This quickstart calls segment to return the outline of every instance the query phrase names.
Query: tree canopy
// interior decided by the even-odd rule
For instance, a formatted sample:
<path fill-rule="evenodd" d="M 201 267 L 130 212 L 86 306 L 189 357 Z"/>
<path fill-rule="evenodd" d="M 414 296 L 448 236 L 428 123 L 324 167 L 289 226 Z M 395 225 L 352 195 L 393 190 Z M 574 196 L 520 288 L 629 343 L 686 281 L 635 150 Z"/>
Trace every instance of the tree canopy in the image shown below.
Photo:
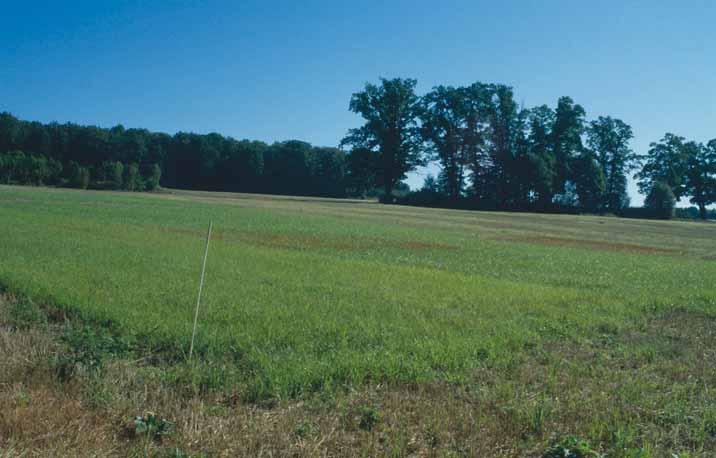
<path fill-rule="evenodd" d="M 82 188 L 121 189 L 132 191 L 153 190 L 161 186 L 179 188 L 224 191 L 276 193 L 280 194 L 345 197 L 346 154 L 340 149 L 318 147 L 296 140 L 268 144 L 258 141 L 238 140 L 215 133 L 204 135 L 182 132 L 172 136 L 143 129 L 127 129 L 120 125 L 108 129 L 70 124 L 28 122 L 20 120 L 8 113 L 0 113 L 0 181 L 6 183 L 66 185 Z"/>
<path fill-rule="evenodd" d="M 387 201 L 392 201 L 394 187 L 406 177 L 406 173 L 423 164 L 424 160 L 417 123 L 417 117 L 419 110 L 419 98 L 415 93 L 416 79 L 381 79 L 380 85 L 366 84 L 363 90 L 352 95 L 349 106 L 350 110 L 362 116 L 365 121 L 363 126 L 350 130 L 347 136 L 342 140 L 341 145 L 376 152 L 380 166 L 379 180 L 385 191 L 384 196 Z"/>
<path fill-rule="evenodd" d="M 625 121 L 606 115 L 589 120 L 585 108 L 568 96 L 559 97 L 554 107 L 542 105 L 530 109 L 519 104 L 511 86 L 478 82 L 463 86 L 438 85 L 423 95 L 416 94 L 416 79 L 384 79 L 368 84 L 350 97 L 348 109 L 362 118 L 362 124 L 349 130 L 337 147 L 320 147 L 298 140 L 268 143 L 224 136 L 217 133 L 201 134 L 180 131 L 174 135 L 118 125 L 111 128 L 18 120 L 9 113 L 0 113 L 0 182 L 135 191 L 154 190 L 160 187 L 332 197 L 380 197 L 384 201 L 460 208 L 626 214 L 629 209 L 628 178 L 634 171 L 640 193 L 648 197 L 646 207 L 663 210 L 665 202 L 687 198 L 706 219 L 709 205 L 716 203 L 716 139 L 701 144 L 668 132 L 644 154 L 635 154 L 630 144 L 635 134 Z M 440 172 L 407 199 L 406 175 L 431 162 L 439 164 Z"/>

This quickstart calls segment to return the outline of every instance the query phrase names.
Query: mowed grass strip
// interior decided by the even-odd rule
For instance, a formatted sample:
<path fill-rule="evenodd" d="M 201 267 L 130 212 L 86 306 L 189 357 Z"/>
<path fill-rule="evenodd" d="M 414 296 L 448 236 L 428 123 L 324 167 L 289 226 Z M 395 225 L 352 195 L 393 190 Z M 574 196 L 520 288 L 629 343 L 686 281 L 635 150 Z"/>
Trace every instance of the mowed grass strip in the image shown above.
<path fill-rule="evenodd" d="M 479 367 L 513 367 L 521 363 L 527 352 L 559 342 L 584 342 L 605 331 L 624 332 L 641 327 L 657 311 L 681 307 L 712 314 L 716 303 L 716 263 L 704 258 L 714 247 L 712 225 L 645 221 L 641 238 L 623 232 L 638 231 L 640 222 L 603 218 L 437 211 L 324 200 L 316 201 L 244 196 L 212 200 L 192 192 L 166 196 L 0 187 L 0 284 L 23 295 L 72 310 L 88 320 L 112 322 L 123 331 L 181 357 L 188 347 L 206 223 L 213 219 L 217 235 L 211 246 L 198 337 L 199 355 L 208 360 L 231 360 L 235 368 L 225 380 L 243 387 L 250 397 L 291 396 L 373 381 L 400 383 L 468 380 Z M 493 230 L 496 224 L 515 228 L 506 236 Z M 586 224 L 581 246 L 575 235 Z M 562 227 L 561 232 L 545 234 L 553 227 Z M 560 236 L 575 242 L 554 243 Z M 608 246 L 611 238 L 619 249 Z"/>

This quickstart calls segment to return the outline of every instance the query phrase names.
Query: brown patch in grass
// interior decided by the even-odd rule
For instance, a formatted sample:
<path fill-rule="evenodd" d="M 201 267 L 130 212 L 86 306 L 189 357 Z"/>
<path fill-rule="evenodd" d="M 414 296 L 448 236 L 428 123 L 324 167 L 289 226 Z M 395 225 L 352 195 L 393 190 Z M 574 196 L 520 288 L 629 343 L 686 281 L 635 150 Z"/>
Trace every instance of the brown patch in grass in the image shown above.
<path fill-rule="evenodd" d="M 53 376 L 51 356 L 62 351 L 49 328 L 18 331 L 0 327 L 0 450 L 35 456 L 128 456 L 161 456 L 178 449 L 186 453 L 214 456 L 453 456 L 540 457 L 553 434 L 572 434 L 589 440 L 594 448 L 611 456 L 631 456 L 626 452 L 648 445 L 660 457 L 689 450 L 694 457 L 714 456 L 716 452 L 716 416 L 716 400 L 708 387 L 716 385 L 716 320 L 709 315 L 681 309 L 654 317 L 620 332 L 605 325 L 594 337 L 578 342 L 555 341 L 526 350 L 513 364 L 498 368 L 480 367 L 466 383 L 430 382 L 391 386 L 373 385 L 335 394 L 323 393 L 305 400 L 280 400 L 270 409 L 234 402 L 235 396 L 228 392 L 197 393 L 166 383 L 164 376 L 167 367 L 140 366 L 136 361 L 112 360 L 96 377 L 81 373 L 68 383 L 59 383 Z M 175 423 L 175 432 L 161 441 L 141 439 L 124 433 L 132 428 L 132 418 L 149 410 Z M 375 427 L 365 428 L 365 412 L 375 412 Z"/>
<path fill-rule="evenodd" d="M 413 240 L 393 240 L 365 237 L 340 239 L 293 233 L 292 234 L 235 232 L 217 230 L 212 233 L 212 240 L 217 240 L 249 244 L 268 247 L 283 248 L 316 249 L 326 249 L 342 251 L 352 251 L 394 248 L 416 251 L 431 250 L 455 250 L 459 248 L 448 244 Z M 161 227 L 161 231 L 197 237 L 206 237 L 206 231 L 170 227 Z"/>
<path fill-rule="evenodd" d="M 557 237 L 547 236 L 517 235 L 513 236 L 507 236 L 497 237 L 493 240 L 517 242 L 540 245 L 587 249 L 603 251 L 622 252 L 631 252 L 645 254 L 657 254 L 676 255 L 681 254 L 680 250 L 625 243 L 613 242 L 594 240 L 583 240 Z"/>
<path fill-rule="evenodd" d="M 18 384 L 4 386 L 0 391 L 0 403 L 3 407 L 0 411 L 0 448 L 17 449 L 32 456 L 104 456 L 111 455 L 117 447 L 115 434 L 112 425 L 105 416 L 88 408 L 77 398 L 78 393 L 74 390 L 66 390 L 53 384 L 43 387 L 34 382 L 29 386 Z"/>
<path fill-rule="evenodd" d="M 116 446 L 111 425 L 107 418 L 85 406 L 80 399 L 81 383 L 62 384 L 57 380 L 52 361 L 62 350 L 51 327 L 21 330 L 14 329 L 6 325 L 8 297 L 0 295 L 0 456 L 5 451 L 10 457 L 15 450 L 20 456 L 84 456 L 90 454 L 96 456 L 110 456 Z"/>

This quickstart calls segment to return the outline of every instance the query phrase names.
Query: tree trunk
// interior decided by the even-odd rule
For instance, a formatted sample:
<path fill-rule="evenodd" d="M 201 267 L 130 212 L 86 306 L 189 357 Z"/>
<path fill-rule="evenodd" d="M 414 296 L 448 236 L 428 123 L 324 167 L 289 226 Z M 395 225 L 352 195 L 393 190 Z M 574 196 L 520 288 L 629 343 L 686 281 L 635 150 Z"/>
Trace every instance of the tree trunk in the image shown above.
<path fill-rule="evenodd" d="M 546 193 L 539 193 L 538 204 L 538 208 L 542 211 L 546 211 L 550 206 L 553 197 L 554 196 L 549 193 L 544 192 Z"/>
<path fill-rule="evenodd" d="M 394 203 L 393 190 L 394 187 L 391 179 L 387 179 L 385 180 L 384 189 L 384 193 L 383 200 L 382 198 L 383 203 L 390 203 L 390 204 Z"/>
<path fill-rule="evenodd" d="M 705 220 L 707 219 L 707 216 L 706 207 L 704 203 L 700 203 L 698 204 L 699 210 L 700 219 Z"/>

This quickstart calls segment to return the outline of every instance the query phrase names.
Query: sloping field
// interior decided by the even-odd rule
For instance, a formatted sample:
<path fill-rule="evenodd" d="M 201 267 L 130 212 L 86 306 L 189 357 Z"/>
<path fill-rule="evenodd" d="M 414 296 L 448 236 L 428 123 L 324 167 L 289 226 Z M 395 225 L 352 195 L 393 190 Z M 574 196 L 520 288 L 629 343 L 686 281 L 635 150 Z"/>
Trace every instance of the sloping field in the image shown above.
<path fill-rule="evenodd" d="M 461 377 L 479 365 L 508 363 L 521 348 L 555 338 L 578 337 L 606 327 L 619 328 L 649 310 L 673 306 L 704 308 L 716 302 L 716 226 L 696 223 L 639 221 L 589 217 L 467 212 L 391 207 L 368 203 L 190 192 L 155 195 L 92 193 L 59 190 L 1 188 L 2 226 L 0 284 L 29 297 L 72 308 L 91 320 L 112 320 L 125 330 L 182 353 L 187 348 L 207 221 L 214 220 L 215 232 L 210 254 L 198 345 L 202 352 L 216 356 L 229 354 L 251 370 L 245 375 L 265 394 L 295 395 L 338 383 L 360 383 L 367 379 L 401 381 Z"/>
<path fill-rule="evenodd" d="M 214 366 L 215 385 L 227 386 L 243 400 L 294 399 L 370 386 L 421 387 L 442 383 L 465 388 L 493 387 L 491 403 L 520 401 L 528 411 L 515 436 L 529 444 L 524 428 L 533 431 L 535 441 L 548 441 L 551 428 L 577 433 L 601 443 L 616 444 L 613 428 L 626 427 L 626 447 L 642 447 L 650 441 L 662 448 L 666 436 L 675 449 L 708 450 L 716 433 L 716 409 L 710 383 L 716 378 L 699 354 L 689 352 L 714 343 L 708 324 L 716 314 L 716 225 L 706 223 L 629 220 L 603 217 L 454 211 L 379 205 L 371 202 L 179 191 L 148 195 L 0 186 L 0 285 L 7 290 L 63 310 L 83 321 L 109 324 L 115 331 L 169 361 L 182 361 L 188 349 L 205 233 L 209 220 L 214 222 L 197 342 L 201 360 Z M 679 439 L 687 420 L 668 420 L 672 426 L 656 426 L 656 404 L 694 407 L 678 413 L 701 424 L 701 438 Z M 689 326 L 707 333 L 706 340 L 688 341 Z M 684 369 L 692 378 L 669 378 Z"/>

